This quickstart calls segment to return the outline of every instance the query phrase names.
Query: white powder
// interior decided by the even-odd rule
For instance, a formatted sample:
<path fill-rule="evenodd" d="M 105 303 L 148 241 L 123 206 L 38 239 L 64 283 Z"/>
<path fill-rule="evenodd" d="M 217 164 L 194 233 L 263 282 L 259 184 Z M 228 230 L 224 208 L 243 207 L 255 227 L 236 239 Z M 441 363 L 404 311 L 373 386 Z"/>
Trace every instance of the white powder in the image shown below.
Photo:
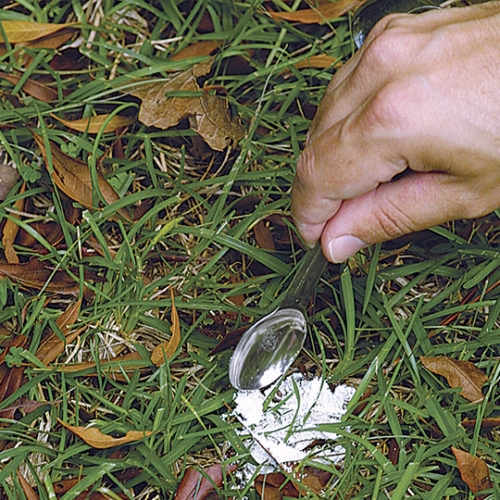
<path fill-rule="evenodd" d="M 276 465 L 276 463 L 297 462 L 309 455 L 315 459 L 332 463 L 338 463 L 344 456 L 343 447 L 330 444 L 337 437 L 335 433 L 316 430 L 313 428 L 318 424 L 338 423 L 346 409 L 348 403 L 354 394 L 355 388 L 340 384 L 332 393 L 327 383 L 319 378 L 307 380 L 300 374 L 293 374 L 284 380 L 264 411 L 264 404 L 270 394 L 275 390 L 275 386 L 267 389 L 263 395 L 259 390 L 237 392 L 235 399 L 236 406 L 233 413 L 246 428 L 239 431 L 243 434 L 250 433 L 254 439 L 248 446 L 253 458 L 260 464 Z M 305 449 L 316 440 L 327 440 L 331 442 L 320 448 L 315 447 L 313 451 Z"/>

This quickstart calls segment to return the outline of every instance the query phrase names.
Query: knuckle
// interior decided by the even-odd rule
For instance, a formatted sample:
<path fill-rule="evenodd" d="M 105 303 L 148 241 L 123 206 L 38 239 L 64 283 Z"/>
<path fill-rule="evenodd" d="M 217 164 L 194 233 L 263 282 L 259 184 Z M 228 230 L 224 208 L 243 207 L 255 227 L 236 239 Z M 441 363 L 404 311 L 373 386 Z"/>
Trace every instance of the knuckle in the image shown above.
<path fill-rule="evenodd" d="M 311 186 L 314 182 L 315 176 L 315 156 L 314 151 L 312 147 L 306 147 L 302 152 L 297 160 L 295 182 L 299 185 L 305 187 Z"/>
<path fill-rule="evenodd" d="M 414 231 L 418 228 L 416 225 L 400 207 L 394 203 L 387 197 L 385 197 L 378 207 L 378 209 L 375 215 L 376 232 L 382 236 L 384 240 L 389 240 Z"/>

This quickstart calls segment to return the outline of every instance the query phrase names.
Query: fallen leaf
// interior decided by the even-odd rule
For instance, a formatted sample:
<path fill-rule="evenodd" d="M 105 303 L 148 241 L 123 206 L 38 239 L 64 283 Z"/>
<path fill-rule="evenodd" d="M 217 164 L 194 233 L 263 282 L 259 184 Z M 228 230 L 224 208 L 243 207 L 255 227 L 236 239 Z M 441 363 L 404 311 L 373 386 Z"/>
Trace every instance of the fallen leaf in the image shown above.
<path fill-rule="evenodd" d="M 223 473 L 227 474 L 232 473 L 236 470 L 237 466 L 235 463 L 224 468 L 220 463 L 203 469 L 203 470 L 208 477 L 210 477 L 211 481 L 207 479 L 199 472 L 191 467 L 187 469 L 179 486 L 175 495 L 174 500 L 204 500 L 212 490 L 222 485 L 224 477 Z"/>
<path fill-rule="evenodd" d="M 50 102 L 58 99 L 58 94 L 56 90 L 43 84 L 29 78 L 28 78 L 22 86 L 22 90 L 33 97 L 43 102 Z M 21 77 L 21 75 L 4 73 L 5 72 L 0 72 L 0 78 L 7 80 L 15 85 L 17 84 Z"/>
<path fill-rule="evenodd" d="M 221 45 L 221 41 L 217 40 L 208 40 L 199 42 L 189 45 L 175 54 L 168 59 L 173 60 L 182 60 L 191 58 L 195 57 L 206 56 L 210 55 L 211 53 Z"/>
<path fill-rule="evenodd" d="M 298 69 L 307 68 L 327 68 L 339 62 L 339 58 L 330 56 L 325 54 L 317 54 L 319 55 L 314 55 L 297 62 L 293 66 Z"/>
<path fill-rule="evenodd" d="M 154 347 L 151 357 L 151 361 L 157 366 L 160 366 L 164 364 L 168 358 L 171 358 L 175 352 L 180 342 L 180 327 L 178 314 L 174 304 L 174 299 L 173 290 L 170 284 L 170 291 L 172 303 L 171 320 L 172 325 L 170 326 L 171 335 L 170 339 Z"/>
<path fill-rule="evenodd" d="M 19 174 L 16 169 L 8 165 L 0 163 L 0 201 L 3 201 L 7 196 L 19 178 Z"/>
<path fill-rule="evenodd" d="M 10 337 L 6 343 L 2 347 L 3 350 L 0 354 L 0 366 L 5 362 L 5 357 L 9 352 L 12 347 L 24 347 L 27 341 L 27 337 L 24 335 L 15 335 L 17 336 Z"/>
<path fill-rule="evenodd" d="M 265 500 L 280 500 L 285 496 L 295 498 L 299 497 L 298 491 L 293 484 L 285 475 L 280 472 L 264 474 L 258 475 L 255 480 L 254 486 L 261 498 Z"/>
<path fill-rule="evenodd" d="M 8 263 L 17 264 L 20 262 L 16 252 L 13 247 L 13 244 L 19 230 L 19 225 L 11 219 L 7 219 L 4 226 L 3 231 L 2 243 L 4 247 L 5 256 Z M 25 198 L 20 198 L 15 203 L 15 210 L 19 212 L 23 211 Z M 18 194 L 23 194 L 26 186 L 24 182 Z M 18 219 L 18 215 L 12 213 L 12 216 Z"/>
<path fill-rule="evenodd" d="M 39 500 L 39 496 L 38 495 L 33 488 L 26 479 L 20 472 L 19 469 L 16 472 L 19 481 L 23 490 L 26 500 Z"/>
<path fill-rule="evenodd" d="M 202 91 L 195 78 L 207 74 L 210 70 L 212 61 L 203 62 L 193 65 L 190 69 L 174 75 L 166 81 L 145 83 L 133 90 L 132 94 L 142 100 L 138 120 L 148 126 L 153 126 L 163 129 L 168 129 L 178 124 L 182 118 L 189 117 L 191 126 L 207 143 L 212 149 L 220 151 L 232 143 L 238 141 L 244 136 L 245 130 L 237 119 L 231 119 L 226 101 L 221 97 Z"/>
<path fill-rule="evenodd" d="M 72 38 L 77 30 L 76 27 L 68 27 L 66 28 L 62 28 L 57 31 L 45 36 L 30 41 L 24 42 L 20 42 L 18 45 L 25 47 L 33 48 L 37 48 L 56 49 L 60 47 L 66 42 Z"/>
<path fill-rule="evenodd" d="M 332 19 L 340 17 L 350 10 L 356 9 L 365 2 L 362 0 L 340 0 L 336 1 L 320 0 L 316 8 L 305 9 L 292 12 L 282 12 L 268 11 L 268 14 L 275 19 L 279 19 L 306 24 L 324 23 Z"/>
<path fill-rule="evenodd" d="M 14 404 L 0 410 L 0 418 L 16 419 L 16 413 L 22 410 L 26 414 L 30 413 L 40 407 L 52 403 L 46 402 L 35 401 L 28 399 L 22 398 Z"/>
<path fill-rule="evenodd" d="M 276 247 L 273 237 L 272 233 L 269 228 L 265 223 L 265 222 L 261 220 L 255 225 L 254 230 L 255 238 L 259 247 L 266 250 L 275 251 Z"/>
<path fill-rule="evenodd" d="M 86 132 L 92 134 L 97 134 L 102 128 L 104 124 L 109 117 L 109 114 L 97 115 L 91 117 L 74 120 L 65 120 L 51 114 L 52 117 L 69 128 L 81 132 Z M 107 123 L 103 130 L 104 133 L 112 132 L 129 125 L 134 121 L 134 118 L 116 115 L 115 114 Z"/>
<path fill-rule="evenodd" d="M 491 429 L 500 426 L 500 417 L 490 417 L 481 419 L 481 429 Z M 467 429 L 471 429 L 475 428 L 476 424 L 476 419 L 469 419 L 467 418 L 462 421 L 462 425 Z"/>
<path fill-rule="evenodd" d="M 488 489 L 492 487 L 488 467 L 485 461 L 464 451 L 452 447 L 452 451 L 456 458 L 458 467 L 462 480 L 467 484 L 474 495 L 480 491 Z"/>
<path fill-rule="evenodd" d="M 98 449 L 105 449 L 144 439 L 152 434 L 152 431 L 128 431 L 124 436 L 117 438 L 111 436 L 103 433 L 98 429 L 94 427 L 87 428 L 83 426 L 72 426 L 64 422 L 58 418 L 58 422 L 64 427 L 74 433 L 92 447 Z"/>
<path fill-rule="evenodd" d="M 48 36 L 60 30 L 70 27 L 75 27 L 74 23 L 59 24 L 43 23 L 39 23 L 31 21 L 9 20 L 2 20 L 1 22 L 3 30 L 8 41 L 11 43 L 27 42 Z M 3 33 L 0 30 L 0 40 L 5 42 Z"/>
<path fill-rule="evenodd" d="M 472 402 L 478 402 L 483 401 L 484 397 L 481 391 L 483 385 L 488 379 L 485 373 L 478 369 L 472 362 L 455 360 L 444 356 L 439 356 L 435 357 L 420 357 L 421 361 L 426 368 L 433 373 L 444 376 L 452 388 L 462 388 L 461 395 L 465 398 Z"/>
<path fill-rule="evenodd" d="M 61 151 L 55 144 L 51 142 L 50 149 L 52 158 L 53 170 L 52 174 L 57 187 L 70 198 L 80 203 L 87 208 L 93 208 L 93 198 L 92 194 L 93 188 L 89 168 L 87 164 L 77 159 L 72 158 Z M 110 205 L 119 200 L 119 196 L 98 170 L 97 173 L 97 184 L 105 201 Z M 40 136 L 33 134 L 36 142 L 40 149 L 47 165 L 49 170 L 48 157 L 44 142 Z M 123 208 L 118 211 L 124 218 L 129 219 L 127 212 Z"/>
<path fill-rule="evenodd" d="M 6 374 L 2 379 L 0 383 L 0 402 L 4 400 L 13 394 L 21 387 L 25 368 L 23 367 L 14 367 L 12 368 L 8 368 Z"/>
<path fill-rule="evenodd" d="M 61 339 L 55 332 L 50 333 L 41 343 L 36 352 L 35 355 L 43 364 L 48 365 L 58 357 L 64 350 L 65 346 L 76 338 L 82 330 L 70 330 L 70 326 L 74 324 L 77 321 L 82 301 L 81 297 L 80 299 L 70 304 L 67 308 L 55 322 L 60 329 L 66 340 Z"/>
<path fill-rule="evenodd" d="M 5 277 L 26 287 L 40 290 L 44 287 L 47 291 L 59 294 L 74 295 L 79 296 L 80 285 L 70 276 L 65 272 L 61 270 L 55 271 L 49 266 L 36 259 L 33 259 L 26 263 L 16 264 L 0 263 L 0 277 Z M 91 292 L 86 288 L 86 293 Z"/>

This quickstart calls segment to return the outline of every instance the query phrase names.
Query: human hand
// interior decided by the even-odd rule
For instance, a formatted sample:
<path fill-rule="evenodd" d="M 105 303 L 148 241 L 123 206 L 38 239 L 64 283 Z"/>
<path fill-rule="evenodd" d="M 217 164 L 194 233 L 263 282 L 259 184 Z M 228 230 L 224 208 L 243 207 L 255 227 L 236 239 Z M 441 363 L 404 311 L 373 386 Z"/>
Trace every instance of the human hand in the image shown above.
<path fill-rule="evenodd" d="M 500 2 L 489 2 L 470 7 L 428 11 L 417 15 L 396 14 L 383 18 L 370 32 L 363 46 L 335 75 L 327 89 L 309 132 L 306 147 L 299 158 L 292 193 L 292 215 L 306 243 L 312 246 L 320 237 L 326 258 L 340 263 L 361 248 L 451 220 L 476 217 L 487 214 L 500 206 Z"/>

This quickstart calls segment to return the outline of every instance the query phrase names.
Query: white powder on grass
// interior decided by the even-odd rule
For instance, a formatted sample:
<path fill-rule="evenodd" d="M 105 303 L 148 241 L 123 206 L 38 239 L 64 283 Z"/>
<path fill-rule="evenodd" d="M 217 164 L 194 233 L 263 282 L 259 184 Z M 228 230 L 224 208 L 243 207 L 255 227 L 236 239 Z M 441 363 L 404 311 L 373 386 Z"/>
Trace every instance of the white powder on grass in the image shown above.
<path fill-rule="evenodd" d="M 265 402 L 276 387 L 268 388 L 264 393 L 258 390 L 237 392 L 234 400 L 236 404 L 233 413 L 243 425 L 242 434 L 250 433 L 254 439 L 248 447 L 256 463 L 274 465 L 289 462 L 298 462 L 312 453 L 306 449 L 315 441 L 334 440 L 338 436 L 334 433 L 316 430 L 313 428 L 319 424 L 338 423 L 345 411 L 356 389 L 342 384 L 332 392 L 327 383 L 319 378 L 307 380 L 300 374 L 293 374 L 282 381 L 276 394 L 264 410 Z M 343 459 L 344 451 L 341 446 L 334 446 L 330 443 L 314 451 L 314 459 L 336 464 Z"/>

